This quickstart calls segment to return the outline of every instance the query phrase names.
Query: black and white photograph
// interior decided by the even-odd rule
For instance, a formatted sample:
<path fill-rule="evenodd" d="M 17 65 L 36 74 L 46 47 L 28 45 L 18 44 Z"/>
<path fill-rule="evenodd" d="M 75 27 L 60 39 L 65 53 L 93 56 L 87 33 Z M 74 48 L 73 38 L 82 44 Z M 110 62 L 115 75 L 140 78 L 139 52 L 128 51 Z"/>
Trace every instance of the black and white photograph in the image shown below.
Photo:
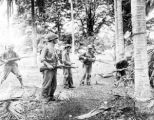
<path fill-rule="evenodd" d="M 0 0 L 0 120 L 154 120 L 154 0 Z"/>

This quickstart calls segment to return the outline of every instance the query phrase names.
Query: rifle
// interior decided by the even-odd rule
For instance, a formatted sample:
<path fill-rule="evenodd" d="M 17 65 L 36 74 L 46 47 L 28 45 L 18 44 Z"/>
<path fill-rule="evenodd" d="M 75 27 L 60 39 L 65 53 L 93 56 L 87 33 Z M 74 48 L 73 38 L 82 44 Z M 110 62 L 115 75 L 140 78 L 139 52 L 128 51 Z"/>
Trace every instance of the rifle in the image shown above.
<path fill-rule="evenodd" d="M 32 56 L 22 56 L 24 57 L 14 58 L 7 59 L 7 62 L 3 61 L 5 60 L 0 59 L 1 63 L 2 62 L 4 63 L 0 64 L 0 66 L 9 62 L 13 61 L 17 61 L 24 58 L 34 57 Z"/>
<path fill-rule="evenodd" d="M 11 98 L 2 100 L 0 100 L 0 104 L 2 102 L 8 102 L 13 101 L 17 101 L 22 99 L 22 97 L 15 97 Z"/>
<path fill-rule="evenodd" d="M 114 64 L 112 63 L 106 62 L 102 60 L 98 59 L 95 60 L 95 61 L 107 64 Z"/>
<path fill-rule="evenodd" d="M 86 60 L 84 56 L 80 56 L 80 58 L 79 59 L 84 61 L 88 60 L 93 61 L 92 58 L 86 57 Z M 99 59 L 95 59 L 94 61 L 95 61 L 107 64 L 112 64 Z"/>
<path fill-rule="evenodd" d="M 94 58 L 91 58 L 88 56 L 81 56 L 80 55 L 79 60 L 82 60 L 84 62 L 90 61 L 88 62 L 93 62 L 93 60 L 92 59 Z"/>
<path fill-rule="evenodd" d="M 115 72 L 120 72 L 124 70 L 128 70 L 128 68 L 121 68 L 123 69 L 118 69 L 111 72 L 110 74 L 113 74 Z"/>
<path fill-rule="evenodd" d="M 59 65 L 51 69 L 45 66 L 40 67 L 40 72 L 43 72 L 45 70 L 52 70 L 56 68 L 60 68 L 58 69 L 65 68 L 79 68 L 77 67 L 71 66 Z"/>

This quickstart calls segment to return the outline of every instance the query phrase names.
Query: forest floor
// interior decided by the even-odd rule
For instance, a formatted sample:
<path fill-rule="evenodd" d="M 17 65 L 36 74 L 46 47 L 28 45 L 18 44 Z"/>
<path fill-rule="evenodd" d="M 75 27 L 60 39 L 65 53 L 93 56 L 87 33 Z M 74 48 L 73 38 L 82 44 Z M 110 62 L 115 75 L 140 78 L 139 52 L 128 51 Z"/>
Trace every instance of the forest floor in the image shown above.
<path fill-rule="evenodd" d="M 39 68 L 33 67 L 31 66 L 32 60 L 30 59 L 24 59 L 19 62 L 20 70 L 23 77 L 24 89 L 21 89 L 20 86 L 19 82 L 13 74 L 10 74 L 8 78 L 0 87 L 0 99 L 6 99 L 10 97 L 17 97 L 23 95 L 23 98 L 27 99 L 30 101 L 36 100 L 34 104 L 34 102 L 30 104 L 28 103 L 30 105 L 28 109 L 32 109 L 31 112 L 27 112 L 28 115 L 26 115 L 28 120 L 71 120 L 76 116 L 86 113 L 92 110 L 98 106 L 104 101 L 105 101 L 112 96 L 116 94 L 121 95 L 130 94 L 128 95 L 133 96 L 133 87 L 127 87 L 119 86 L 117 89 L 114 85 L 114 81 L 115 79 L 113 75 L 113 77 L 105 78 L 100 77 L 98 74 L 105 74 L 110 73 L 114 69 L 114 65 L 113 62 L 110 63 L 112 64 L 108 64 L 97 62 L 96 61 L 93 65 L 92 77 L 91 79 L 92 85 L 90 86 L 81 86 L 79 85 L 81 78 L 83 74 L 82 64 L 78 59 L 78 55 L 74 55 L 76 56 L 71 56 L 72 60 L 75 64 L 74 66 L 78 66 L 78 68 L 72 70 L 73 74 L 73 76 L 74 86 L 77 88 L 71 89 L 64 89 L 63 86 L 63 71 L 58 69 L 57 80 L 58 85 L 55 94 L 58 100 L 44 105 L 40 100 L 40 96 L 42 81 L 42 75 L 39 71 Z M 112 56 L 105 54 L 104 55 L 100 55 L 96 56 L 96 57 L 106 61 L 112 61 Z M 88 119 L 91 120 L 100 120 L 97 118 L 91 118 L 93 119 Z"/>

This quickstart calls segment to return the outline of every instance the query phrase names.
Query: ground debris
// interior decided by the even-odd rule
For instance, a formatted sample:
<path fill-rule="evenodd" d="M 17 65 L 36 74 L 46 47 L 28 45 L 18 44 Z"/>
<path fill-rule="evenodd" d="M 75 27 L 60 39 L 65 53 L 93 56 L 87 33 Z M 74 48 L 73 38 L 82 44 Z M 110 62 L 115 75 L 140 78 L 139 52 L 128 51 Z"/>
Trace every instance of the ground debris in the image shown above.
<path fill-rule="evenodd" d="M 8 119 L 13 120 L 24 120 L 25 118 L 23 114 L 24 112 L 23 106 L 21 104 L 21 100 L 20 102 L 21 98 L 17 97 L 18 98 L 13 98 L 2 100 L 1 101 L 1 105 L 0 116 L 0 120 L 4 120 L 6 119 L 10 120 Z"/>
<path fill-rule="evenodd" d="M 76 119 L 80 119 L 97 120 L 118 120 L 116 119 L 121 120 L 146 120 L 146 115 L 139 112 L 139 111 L 135 106 L 135 100 L 132 98 L 128 96 L 113 95 L 113 96 L 108 99 L 107 101 L 103 101 L 98 107 L 86 114 L 85 114 L 75 117 Z"/>
<path fill-rule="evenodd" d="M 39 113 L 34 112 L 39 109 L 40 109 L 41 104 L 39 100 L 35 98 L 37 98 L 36 90 L 35 90 L 36 88 L 31 87 L 27 88 L 25 87 L 24 89 L 18 88 L 11 88 L 10 97 L 9 97 L 6 99 L 1 99 L 0 102 L 0 120 L 31 120 L 36 120 L 31 117 L 31 116 L 35 116 Z M 31 118 L 33 119 L 30 119 Z"/>

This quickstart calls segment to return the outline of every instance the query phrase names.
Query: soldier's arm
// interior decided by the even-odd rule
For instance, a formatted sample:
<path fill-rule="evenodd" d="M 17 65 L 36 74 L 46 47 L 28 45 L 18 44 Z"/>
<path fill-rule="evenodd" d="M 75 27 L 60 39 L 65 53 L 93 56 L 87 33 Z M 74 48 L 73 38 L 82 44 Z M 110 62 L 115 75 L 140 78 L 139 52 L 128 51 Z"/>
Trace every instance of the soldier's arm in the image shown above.
<path fill-rule="evenodd" d="M 7 59 L 7 62 L 20 60 L 20 58 L 18 54 L 14 51 L 13 50 L 12 57 L 13 58 Z"/>
<path fill-rule="evenodd" d="M 20 59 L 19 55 L 15 52 L 15 58 L 19 59 L 20 61 Z"/>
<path fill-rule="evenodd" d="M 96 58 L 93 54 L 92 59 L 93 63 L 96 59 Z"/>
<path fill-rule="evenodd" d="M 97 59 L 96 58 L 93 54 L 92 57 L 88 59 L 91 61 L 92 62 L 93 62 Z"/>
<path fill-rule="evenodd" d="M 66 59 L 66 52 L 63 52 L 62 56 L 62 60 L 65 65 L 69 65 L 69 67 L 72 63 Z"/>
<path fill-rule="evenodd" d="M 0 59 L 1 62 L 5 62 L 6 63 L 7 62 L 6 53 L 3 53 L 1 56 L 1 61 Z"/>
<path fill-rule="evenodd" d="M 53 68 L 52 64 L 51 66 L 46 60 L 45 57 L 47 53 L 47 48 L 46 47 L 42 50 L 41 55 L 41 62 L 47 66 L 49 68 Z"/>
<path fill-rule="evenodd" d="M 85 54 L 84 52 L 83 55 L 82 53 L 79 57 L 79 61 L 80 60 L 86 59 Z"/>

